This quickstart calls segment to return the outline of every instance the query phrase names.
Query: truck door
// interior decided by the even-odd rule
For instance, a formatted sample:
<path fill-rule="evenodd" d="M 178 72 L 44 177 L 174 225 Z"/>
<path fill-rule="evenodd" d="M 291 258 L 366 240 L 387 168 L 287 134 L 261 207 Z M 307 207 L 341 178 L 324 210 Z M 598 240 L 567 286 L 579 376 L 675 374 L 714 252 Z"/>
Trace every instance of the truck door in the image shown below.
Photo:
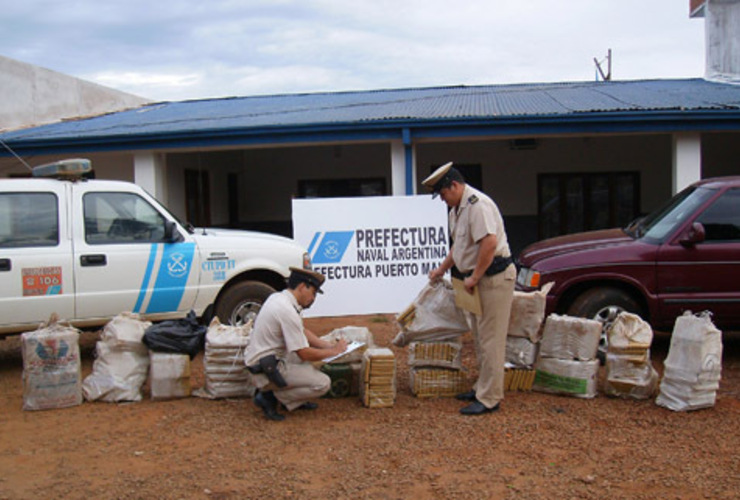
<path fill-rule="evenodd" d="M 740 189 L 728 189 L 691 221 L 701 223 L 705 230 L 704 241 L 682 246 L 679 241 L 685 234 L 684 230 L 671 241 L 661 247 L 659 261 L 660 298 L 663 315 L 678 316 L 686 309 L 696 313 L 706 310 L 712 311 L 716 322 L 725 325 L 740 325 Z"/>
<path fill-rule="evenodd" d="M 74 286 L 70 232 L 67 223 L 67 210 L 65 210 L 67 183 L 28 180 L 44 187 L 40 189 L 28 190 L 19 182 L 17 187 L 4 186 L 4 190 L 0 195 L 0 316 L 6 325 L 38 324 L 49 319 L 51 313 L 57 313 L 59 319 L 72 319 L 74 314 Z"/>
<path fill-rule="evenodd" d="M 191 241 L 165 243 L 165 216 L 145 195 L 136 192 L 109 190 L 104 191 L 94 190 L 82 183 L 75 186 L 82 192 L 75 196 L 77 216 L 75 220 L 84 221 L 76 230 L 74 267 L 77 285 L 76 313 L 79 318 L 110 316 L 129 311 L 141 314 L 150 319 L 160 319 L 185 314 L 192 308 L 197 294 L 199 257 L 195 243 Z"/>

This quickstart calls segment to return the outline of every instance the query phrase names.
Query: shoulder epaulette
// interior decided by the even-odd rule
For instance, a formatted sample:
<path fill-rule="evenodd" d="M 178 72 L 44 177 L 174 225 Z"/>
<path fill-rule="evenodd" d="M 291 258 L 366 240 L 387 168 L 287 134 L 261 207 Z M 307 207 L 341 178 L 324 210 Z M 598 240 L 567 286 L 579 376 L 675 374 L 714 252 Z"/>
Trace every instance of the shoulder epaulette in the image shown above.
<path fill-rule="evenodd" d="M 474 194 L 468 198 L 469 205 L 470 203 L 471 205 L 477 203 L 479 200 L 478 196 Z"/>

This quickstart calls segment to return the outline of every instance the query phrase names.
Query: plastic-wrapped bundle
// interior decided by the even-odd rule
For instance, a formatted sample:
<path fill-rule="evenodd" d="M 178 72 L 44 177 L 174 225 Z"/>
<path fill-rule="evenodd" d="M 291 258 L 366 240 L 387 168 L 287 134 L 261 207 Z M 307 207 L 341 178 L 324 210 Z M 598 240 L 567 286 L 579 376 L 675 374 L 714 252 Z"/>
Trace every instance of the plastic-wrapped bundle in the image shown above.
<path fill-rule="evenodd" d="M 194 395 L 211 399 L 249 397 L 253 396 L 255 389 L 250 382 L 249 374 L 244 361 L 244 352 L 249 343 L 249 338 L 252 328 L 252 321 L 242 326 L 222 325 L 218 318 L 214 318 L 208 328 L 205 338 L 204 373 L 204 387 L 194 392 Z"/>
<path fill-rule="evenodd" d="M 360 399 L 366 407 L 375 408 L 392 407 L 395 401 L 396 391 L 396 385 L 395 356 L 389 348 L 375 348 L 366 350 L 363 354 L 361 369 Z"/>
<path fill-rule="evenodd" d="M 554 358 L 568 360 L 574 359 L 584 361 L 596 359 L 602 329 L 602 325 L 599 321 L 583 318 L 550 314 L 546 320 L 540 345 L 539 357 Z"/>
<path fill-rule="evenodd" d="M 527 368 L 519 368 L 506 366 L 505 370 L 504 387 L 505 391 L 528 391 L 532 390 L 536 373 L 535 369 Z"/>
<path fill-rule="evenodd" d="M 598 360 L 581 361 L 539 357 L 535 365 L 536 372 L 533 387 L 535 391 L 585 398 L 594 398 L 597 393 L 597 375 L 600 364 Z"/>
<path fill-rule="evenodd" d="M 714 406 L 721 376 L 722 350 L 722 334 L 712 323 L 709 312 L 696 315 L 686 312 L 676 320 L 672 334 L 668 355 L 664 364 L 664 374 L 656 404 L 676 411 L 693 410 Z"/>
<path fill-rule="evenodd" d="M 506 351 L 505 358 L 506 362 L 517 368 L 531 368 L 534 364 L 538 355 L 539 344 L 532 342 L 530 339 L 522 337 L 507 337 L 506 342 Z"/>
<path fill-rule="evenodd" d="M 416 396 L 421 398 L 430 397 L 452 397 L 458 394 L 470 390 L 470 385 L 467 379 L 465 372 L 461 370 L 438 367 L 411 367 L 409 371 L 410 379 L 410 386 L 412 393 Z"/>
<path fill-rule="evenodd" d="M 454 291 L 450 282 L 446 280 L 438 280 L 432 283 L 427 283 L 409 307 L 397 316 L 396 320 L 401 329 L 392 342 L 396 346 L 403 347 L 414 341 L 441 341 L 452 340 L 469 330 L 465 315 L 455 304 Z"/>
<path fill-rule="evenodd" d="M 514 293 L 507 336 L 514 337 L 526 338 L 533 342 L 538 342 L 541 337 L 542 324 L 545 318 L 546 298 L 547 294 L 555 283 L 551 282 L 546 284 L 539 290 L 532 292 L 515 291 Z"/>
<path fill-rule="evenodd" d="M 83 394 L 88 401 L 100 400 L 108 402 L 137 401 L 142 400 L 141 389 L 146 381 L 149 365 L 149 351 L 142 341 L 144 333 L 152 322 L 141 321 L 138 315 L 131 313 L 122 313 L 115 317 L 105 325 L 101 334 L 101 338 L 96 344 L 96 356 L 91 374 L 86 377 L 82 384 Z"/>
<path fill-rule="evenodd" d="M 150 351 L 150 389 L 152 399 L 158 399 L 187 397 L 191 395 L 190 368 L 190 357 L 186 354 L 165 353 Z"/>
<path fill-rule="evenodd" d="M 48 323 L 34 331 L 21 334 L 23 366 L 23 410 L 39 410 L 61 408 L 82 404 L 80 355 L 79 346 L 79 331 L 73 327 L 59 324 L 56 315 L 52 315 Z"/>
<path fill-rule="evenodd" d="M 409 346 L 408 365 L 413 367 L 426 366 L 440 367 L 454 369 L 462 369 L 462 345 L 460 341 L 452 342 L 443 342 L 431 341 L 429 342 L 412 342 Z"/>
<path fill-rule="evenodd" d="M 340 338 L 344 338 L 348 344 L 352 342 L 360 342 L 365 345 L 331 361 L 331 364 L 358 363 L 361 362 L 364 351 L 369 348 L 375 348 L 374 338 L 369 329 L 364 327 L 350 326 L 340 328 L 336 329 L 321 337 L 320 339 L 333 343 Z"/>
<path fill-rule="evenodd" d="M 604 392 L 610 396 L 617 396 L 638 399 L 646 399 L 653 396 L 657 387 L 659 376 L 650 361 L 650 347 L 653 335 L 651 326 L 638 316 L 627 312 L 621 312 L 611 326 L 608 332 L 609 341 L 606 359 L 606 377 L 604 385 Z"/>

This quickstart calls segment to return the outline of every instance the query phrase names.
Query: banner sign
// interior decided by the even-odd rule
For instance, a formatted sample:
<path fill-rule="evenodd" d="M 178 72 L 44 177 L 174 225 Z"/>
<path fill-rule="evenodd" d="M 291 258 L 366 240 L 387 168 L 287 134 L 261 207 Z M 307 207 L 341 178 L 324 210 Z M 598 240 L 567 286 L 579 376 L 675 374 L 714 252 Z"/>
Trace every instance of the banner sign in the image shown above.
<path fill-rule="evenodd" d="M 419 196 L 300 199 L 293 199 L 293 217 L 294 239 L 309 250 L 314 270 L 325 275 L 327 279 L 322 289 L 326 293 L 318 296 L 313 306 L 303 313 L 308 317 L 400 312 L 408 306 L 428 280 L 428 272 L 438 266 L 447 255 L 449 248 L 446 205 L 438 199 L 432 200 L 430 195 Z"/>

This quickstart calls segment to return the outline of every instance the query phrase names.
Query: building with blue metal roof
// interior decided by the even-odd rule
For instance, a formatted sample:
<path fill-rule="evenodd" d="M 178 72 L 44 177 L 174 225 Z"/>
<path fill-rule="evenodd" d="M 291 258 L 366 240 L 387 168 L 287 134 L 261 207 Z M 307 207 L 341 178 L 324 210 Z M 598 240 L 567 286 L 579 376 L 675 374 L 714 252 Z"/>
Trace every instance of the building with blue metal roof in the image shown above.
<path fill-rule="evenodd" d="M 514 248 L 546 236 L 622 224 L 651 209 L 674 192 L 697 178 L 738 173 L 737 161 L 740 145 L 740 85 L 697 79 L 674 80 L 614 81 L 441 87 L 243 97 L 155 103 L 120 112 L 6 132 L 0 138 L 20 156 L 37 164 L 68 156 L 91 156 L 98 176 L 137 181 L 169 205 L 176 214 L 195 223 L 263 229 L 290 234 L 290 198 L 300 196 L 410 195 L 420 191 L 420 181 L 437 165 L 453 160 L 473 183 L 496 198 L 505 216 Z M 2 175 L 20 174 L 23 169 L 8 151 L 1 152 Z"/>

